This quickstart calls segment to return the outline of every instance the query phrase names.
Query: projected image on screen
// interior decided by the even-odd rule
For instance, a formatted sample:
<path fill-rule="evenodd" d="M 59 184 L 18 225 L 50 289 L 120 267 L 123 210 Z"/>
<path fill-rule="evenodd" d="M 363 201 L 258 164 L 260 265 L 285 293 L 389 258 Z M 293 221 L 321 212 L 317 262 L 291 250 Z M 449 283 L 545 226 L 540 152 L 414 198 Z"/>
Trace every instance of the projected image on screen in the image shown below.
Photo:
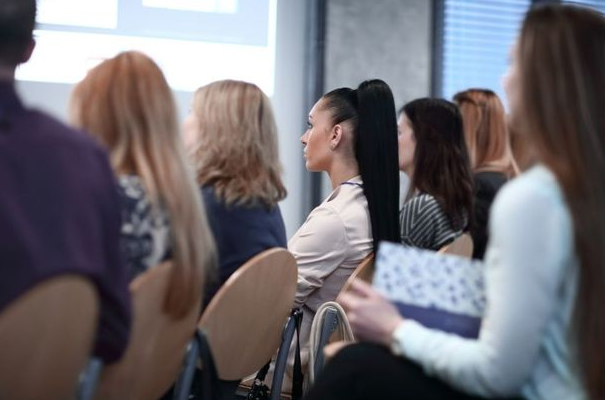
<path fill-rule="evenodd" d="M 191 91 L 204 84 L 219 79 L 238 79 L 256 83 L 270 96 L 273 92 L 274 77 L 276 0 L 38 0 L 38 27 L 35 32 L 37 45 L 31 61 L 18 68 L 17 79 L 29 81 L 67 83 L 75 83 L 82 79 L 88 70 L 103 60 L 126 50 L 139 50 L 149 55 L 160 65 L 172 87 L 177 90 Z"/>

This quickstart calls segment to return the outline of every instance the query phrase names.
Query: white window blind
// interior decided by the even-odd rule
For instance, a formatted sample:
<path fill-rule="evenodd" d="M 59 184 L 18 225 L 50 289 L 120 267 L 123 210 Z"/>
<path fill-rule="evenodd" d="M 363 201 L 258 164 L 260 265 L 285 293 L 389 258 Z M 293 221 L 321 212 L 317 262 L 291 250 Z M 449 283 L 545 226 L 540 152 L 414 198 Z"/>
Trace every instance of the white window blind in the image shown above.
<path fill-rule="evenodd" d="M 451 99 L 456 92 L 470 88 L 485 88 L 490 89 L 499 94 L 506 104 L 501 82 L 502 76 L 507 71 L 509 51 L 515 40 L 521 23 L 526 12 L 531 5 L 531 0 L 444 0 L 443 7 L 443 45 L 441 79 L 441 94 L 444 98 Z"/>
<path fill-rule="evenodd" d="M 586 6 L 597 10 L 605 14 L 605 0 L 564 0 L 563 3 L 579 5 Z"/>

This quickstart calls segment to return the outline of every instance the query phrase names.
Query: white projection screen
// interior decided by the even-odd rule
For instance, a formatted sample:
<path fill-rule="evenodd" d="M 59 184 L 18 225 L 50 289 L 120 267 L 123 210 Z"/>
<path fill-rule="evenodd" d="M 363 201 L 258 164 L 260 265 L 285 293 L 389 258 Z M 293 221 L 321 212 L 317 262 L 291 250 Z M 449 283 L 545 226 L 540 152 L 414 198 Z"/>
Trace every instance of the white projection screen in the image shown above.
<path fill-rule="evenodd" d="M 32 58 L 29 62 L 18 68 L 17 79 L 22 81 L 73 84 L 81 80 L 89 69 L 101 61 L 126 50 L 139 50 L 151 56 L 162 68 L 173 90 L 189 92 L 204 84 L 220 79 L 237 79 L 255 83 L 271 96 L 274 90 L 276 0 L 38 0 L 38 22 L 35 34 L 37 46 Z"/>

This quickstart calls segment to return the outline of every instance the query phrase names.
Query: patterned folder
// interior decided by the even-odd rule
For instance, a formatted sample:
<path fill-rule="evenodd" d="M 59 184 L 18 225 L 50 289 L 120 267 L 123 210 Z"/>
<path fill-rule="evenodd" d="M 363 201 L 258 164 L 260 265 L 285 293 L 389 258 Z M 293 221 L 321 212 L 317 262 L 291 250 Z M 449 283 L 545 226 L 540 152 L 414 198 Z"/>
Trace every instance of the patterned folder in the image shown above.
<path fill-rule="evenodd" d="M 483 274 L 483 264 L 479 261 L 410 247 L 381 241 L 375 265 L 376 269 L 372 285 L 388 298 L 394 302 L 403 316 L 415 320 L 428 327 L 441 330 L 470 338 L 477 338 L 486 301 Z"/>

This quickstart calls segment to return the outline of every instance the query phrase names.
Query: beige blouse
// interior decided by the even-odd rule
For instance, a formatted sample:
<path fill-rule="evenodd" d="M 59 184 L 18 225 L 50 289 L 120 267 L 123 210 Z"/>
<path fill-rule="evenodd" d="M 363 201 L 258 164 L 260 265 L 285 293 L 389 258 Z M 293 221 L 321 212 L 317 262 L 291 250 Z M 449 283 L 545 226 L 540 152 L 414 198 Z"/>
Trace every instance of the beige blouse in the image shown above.
<path fill-rule="evenodd" d="M 301 354 L 304 368 L 308 359 L 308 340 L 312 321 L 318 307 L 325 302 L 334 300 L 347 279 L 361 262 L 372 250 L 373 243 L 369 212 L 360 176 L 356 176 L 336 188 L 327 199 L 312 211 L 305 222 L 288 243 L 288 248 L 297 260 L 298 270 L 298 284 L 294 307 L 301 307 L 304 315 L 301 330 Z"/>
<path fill-rule="evenodd" d="M 297 260 L 298 270 L 298 285 L 295 301 L 295 307 L 305 306 L 313 311 L 326 301 L 334 300 L 348 277 L 359 264 L 372 250 L 372 235 L 370 218 L 366 199 L 363 193 L 361 177 L 356 176 L 336 188 L 325 201 L 312 211 L 305 222 L 288 243 L 288 248 Z"/>

